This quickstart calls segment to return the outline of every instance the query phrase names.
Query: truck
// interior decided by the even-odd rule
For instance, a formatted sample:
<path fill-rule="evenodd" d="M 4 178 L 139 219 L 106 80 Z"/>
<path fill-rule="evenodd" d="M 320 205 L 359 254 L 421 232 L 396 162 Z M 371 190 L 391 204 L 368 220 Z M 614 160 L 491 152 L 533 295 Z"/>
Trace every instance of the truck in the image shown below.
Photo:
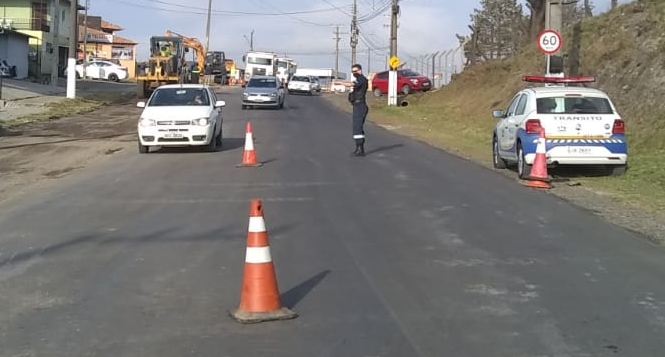
<path fill-rule="evenodd" d="M 224 51 L 209 51 L 206 53 L 204 67 L 203 71 L 207 68 L 211 68 L 211 74 L 214 75 L 214 82 L 224 85 L 227 79 L 228 73 L 226 66 L 226 59 Z"/>
<path fill-rule="evenodd" d="M 137 75 L 137 95 L 138 99 L 142 99 L 149 98 L 153 91 L 161 85 L 181 83 L 202 83 L 202 77 L 191 75 L 191 68 L 186 59 L 185 55 L 191 49 L 195 51 L 195 60 L 197 68 L 202 68 L 205 60 L 203 45 L 195 38 L 184 36 L 167 29 L 165 36 L 154 36 L 150 38 L 151 52 L 146 68 Z"/>
<path fill-rule="evenodd" d="M 252 75 L 277 75 L 277 56 L 274 52 L 253 51 L 249 51 L 243 57 L 243 62 L 245 62 L 245 81 L 248 81 Z"/>
<path fill-rule="evenodd" d="M 297 63 L 294 59 L 288 58 L 277 58 L 277 76 L 282 82 L 288 83 L 289 79 L 296 73 L 297 67 Z"/>

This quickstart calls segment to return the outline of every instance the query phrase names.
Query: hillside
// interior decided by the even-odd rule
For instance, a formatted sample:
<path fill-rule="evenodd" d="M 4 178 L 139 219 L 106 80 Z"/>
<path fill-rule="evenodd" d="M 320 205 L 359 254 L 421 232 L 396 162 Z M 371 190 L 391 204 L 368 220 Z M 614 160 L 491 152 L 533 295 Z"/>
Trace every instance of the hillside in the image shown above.
<path fill-rule="evenodd" d="M 665 211 L 665 101 L 662 97 L 665 86 L 665 23 L 665 1 L 648 1 L 623 5 L 611 12 L 587 20 L 563 33 L 566 75 L 594 75 L 598 81 L 590 85 L 606 91 L 613 99 L 626 123 L 629 135 L 629 171 L 622 177 L 588 177 L 574 178 L 584 186 L 622 200 L 660 211 Z M 491 154 L 490 148 L 491 132 L 496 120 L 490 116 L 493 109 L 504 108 L 513 94 L 526 84 L 520 80 L 523 74 L 542 74 L 546 58 L 538 51 L 535 42 L 516 57 L 469 67 L 447 86 L 435 92 L 409 96 L 410 106 L 403 108 L 385 107 L 385 98 L 371 103 L 376 116 L 384 118 L 377 121 L 392 125 L 399 130 L 439 146 L 454 150 L 466 156 L 488 162 Z"/>

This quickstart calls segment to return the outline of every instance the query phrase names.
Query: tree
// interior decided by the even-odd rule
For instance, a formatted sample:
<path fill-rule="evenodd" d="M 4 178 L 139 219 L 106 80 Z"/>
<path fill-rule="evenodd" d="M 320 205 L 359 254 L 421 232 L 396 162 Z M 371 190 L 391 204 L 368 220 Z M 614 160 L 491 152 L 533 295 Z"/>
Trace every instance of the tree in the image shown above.
<path fill-rule="evenodd" d="M 514 54 L 521 46 L 524 41 L 525 35 L 525 17 L 521 5 L 517 3 L 517 0 L 481 0 L 480 5 L 480 9 L 474 9 L 474 13 L 471 16 L 471 23 L 470 27 L 472 34 L 470 39 L 465 47 L 465 52 L 469 54 L 468 58 L 474 63 L 479 56 L 485 59 L 502 58 Z M 466 41 L 466 37 L 457 35 L 461 42 Z"/>
<path fill-rule="evenodd" d="M 564 3 L 562 12 L 563 22 L 563 27 L 566 28 L 575 24 L 583 19 L 583 18 L 591 16 L 590 14 L 592 13 L 593 7 L 591 0 L 585 0 L 584 3 L 577 2 L 573 3 L 572 2 Z"/>
<path fill-rule="evenodd" d="M 618 5 L 618 0 L 611 0 L 611 9 L 615 9 Z"/>
<path fill-rule="evenodd" d="M 534 39 L 538 36 L 539 32 L 543 30 L 545 26 L 546 0 L 527 0 L 526 5 L 530 12 L 529 19 L 529 38 Z"/>

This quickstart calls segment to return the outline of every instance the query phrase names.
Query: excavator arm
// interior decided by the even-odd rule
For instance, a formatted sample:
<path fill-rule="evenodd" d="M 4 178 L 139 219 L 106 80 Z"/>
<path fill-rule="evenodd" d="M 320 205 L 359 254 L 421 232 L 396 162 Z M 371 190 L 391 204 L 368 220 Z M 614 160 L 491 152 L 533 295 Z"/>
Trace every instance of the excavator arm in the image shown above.
<path fill-rule="evenodd" d="M 196 60 L 199 70 L 203 70 L 205 62 L 206 50 L 202 44 L 196 38 L 185 36 L 167 29 L 166 36 L 170 37 L 175 36 L 179 37 L 183 39 L 183 44 L 185 47 L 193 49 L 196 53 Z"/>

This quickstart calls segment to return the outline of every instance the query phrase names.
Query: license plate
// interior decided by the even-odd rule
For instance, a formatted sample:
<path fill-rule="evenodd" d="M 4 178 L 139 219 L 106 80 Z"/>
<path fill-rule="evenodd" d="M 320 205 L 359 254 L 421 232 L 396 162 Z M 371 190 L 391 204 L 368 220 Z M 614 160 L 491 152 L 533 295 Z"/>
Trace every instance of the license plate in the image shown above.
<path fill-rule="evenodd" d="M 592 154 L 592 148 L 588 147 L 579 147 L 569 146 L 567 149 L 568 154 L 577 155 L 588 155 Z"/>
<path fill-rule="evenodd" d="M 251 97 L 251 99 L 255 101 L 259 101 L 260 102 L 265 100 L 265 98 L 261 97 Z"/>
<path fill-rule="evenodd" d="M 183 136 L 182 134 L 178 133 L 168 133 L 163 136 L 166 138 L 182 138 Z"/>

